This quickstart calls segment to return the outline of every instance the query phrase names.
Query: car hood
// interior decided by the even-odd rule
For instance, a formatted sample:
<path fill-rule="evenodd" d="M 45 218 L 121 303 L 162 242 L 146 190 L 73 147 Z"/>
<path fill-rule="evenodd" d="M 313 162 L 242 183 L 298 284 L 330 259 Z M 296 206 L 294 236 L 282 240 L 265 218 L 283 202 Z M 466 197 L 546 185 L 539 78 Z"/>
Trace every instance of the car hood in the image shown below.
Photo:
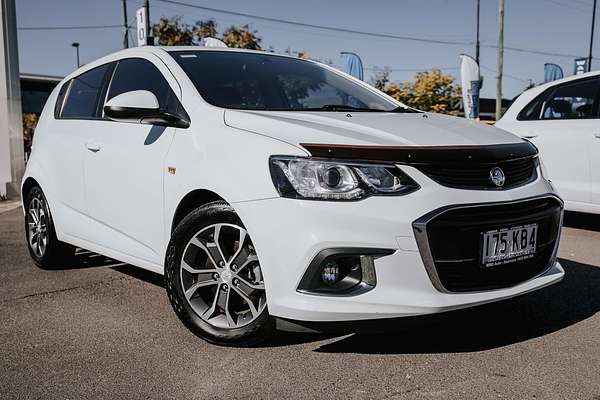
<path fill-rule="evenodd" d="M 456 146 L 506 144 L 523 142 L 520 138 L 503 130 L 477 122 L 461 118 L 429 113 L 337 112 L 301 112 L 257 111 L 225 110 L 224 121 L 229 126 L 267 136 L 296 145 L 304 143 L 385 146 Z"/>

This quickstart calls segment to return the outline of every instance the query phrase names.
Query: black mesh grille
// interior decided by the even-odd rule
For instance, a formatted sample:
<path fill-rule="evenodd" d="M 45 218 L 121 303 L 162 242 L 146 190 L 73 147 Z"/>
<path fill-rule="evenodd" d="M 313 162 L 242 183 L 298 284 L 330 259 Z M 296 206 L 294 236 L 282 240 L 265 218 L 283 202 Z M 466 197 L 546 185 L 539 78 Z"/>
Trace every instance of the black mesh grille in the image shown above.
<path fill-rule="evenodd" d="M 480 189 L 500 189 L 490 180 L 490 172 L 492 168 L 499 167 L 503 170 L 506 179 L 502 189 L 514 188 L 532 181 L 537 177 L 536 169 L 537 165 L 537 157 L 529 157 L 512 160 L 504 161 L 496 163 L 458 164 L 454 165 L 450 164 L 440 165 L 435 164 L 415 166 L 432 179 L 442 185 L 457 188 Z"/>
<path fill-rule="evenodd" d="M 543 272 L 548 266 L 554 250 L 559 233 L 562 205 L 555 197 L 549 197 L 520 202 L 451 209 L 432 218 L 426 216 L 414 223 L 415 231 L 424 260 L 427 266 L 428 260 L 433 264 L 428 266 L 436 271 L 428 271 L 435 286 L 442 285 L 438 289 L 453 292 L 464 292 L 497 289 L 513 286 L 530 279 Z M 525 260 L 494 267 L 482 268 L 480 258 L 481 250 L 480 245 L 482 233 L 491 230 L 523 225 L 531 223 L 538 223 L 538 233 L 536 253 L 535 257 Z M 427 241 L 428 247 L 423 246 L 423 240 Z"/>

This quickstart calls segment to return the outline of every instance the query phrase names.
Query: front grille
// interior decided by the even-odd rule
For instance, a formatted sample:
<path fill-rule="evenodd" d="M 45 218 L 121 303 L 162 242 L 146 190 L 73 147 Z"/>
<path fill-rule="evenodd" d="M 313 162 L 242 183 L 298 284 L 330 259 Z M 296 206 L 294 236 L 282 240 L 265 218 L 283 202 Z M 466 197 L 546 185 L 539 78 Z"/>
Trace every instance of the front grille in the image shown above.
<path fill-rule="evenodd" d="M 466 292 L 488 290 L 510 287 L 531 279 L 543 272 L 550 266 L 560 231 L 562 204 L 557 198 L 551 196 L 523 201 L 470 206 L 462 206 L 434 211 L 412 223 L 422 257 L 433 284 L 438 290 L 446 292 Z M 494 267 L 482 268 L 480 258 L 482 233 L 491 230 L 512 227 L 532 223 L 538 223 L 538 233 L 536 255 L 532 258 Z"/>
<path fill-rule="evenodd" d="M 474 189 L 507 189 L 517 187 L 523 185 L 536 179 L 537 175 L 537 156 L 491 163 L 477 163 L 443 164 L 445 165 L 432 164 L 416 166 L 421 171 L 435 181 L 445 186 L 457 188 Z M 503 170 L 505 177 L 505 184 L 501 187 L 496 186 L 490 179 L 490 170 L 495 167 L 499 167 Z"/>

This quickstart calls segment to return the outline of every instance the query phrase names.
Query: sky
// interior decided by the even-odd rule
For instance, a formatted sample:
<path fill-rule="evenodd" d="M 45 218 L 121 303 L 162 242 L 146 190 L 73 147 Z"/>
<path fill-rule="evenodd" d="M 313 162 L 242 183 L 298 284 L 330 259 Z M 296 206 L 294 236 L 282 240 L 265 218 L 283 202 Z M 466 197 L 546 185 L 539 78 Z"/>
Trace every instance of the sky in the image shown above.
<path fill-rule="evenodd" d="M 261 36 L 263 48 L 273 47 L 279 53 L 289 48 L 295 51 L 307 51 L 313 59 L 325 60 L 330 59 L 336 64 L 340 63 L 339 52 L 351 51 L 360 55 L 366 68 L 365 81 L 372 77 L 374 67 L 391 67 L 391 81 L 412 81 L 416 71 L 437 68 L 458 78 L 459 72 L 459 54 L 475 54 L 476 0 L 360 0 L 304 0 L 300 1 L 232 0 L 179 0 L 185 3 L 267 17 L 318 25 L 363 31 L 454 42 L 460 44 L 443 44 L 375 37 L 296 26 L 192 8 L 156 0 L 150 0 L 150 19 L 154 22 L 162 16 L 181 16 L 185 22 L 192 23 L 198 20 L 214 19 L 221 30 L 231 25 L 249 24 Z M 122 0 L 15 0 L 17 13 L 20 72 L 64 76 L 76 68 L 76 57 L 71 42 L 79 42 L 81 62 L 86 63 L 122 48 L 122 28 L 59 30 L 28 30 L 22 28 L 41 27 L 122 25 Z M 551 62 L 561 66 L 567 76 L 573 73 L 574 56 L 586 57 L 588 53 L 593 0 L 505 0 L 505 46 L 557 54 L 547 55 L 505 50 L 503 92 L 505 98 L 511 98 L 522 92 L 530 79 L 537 83 L 543 82 L 543 63 Z M 494 47 L 498 42 L 498 0 L 481 0 L 481 63 L 484 80 L 482 97 L 495 98 L 497 51 Z M 142 5 L 143 0 L 127 0 L 129 25 L 135 26 L 135 10 Z M 592 69 L 600 68 L 600 31 L 596 33 L 594 53 L 598 58 L 593 63 Z"/>

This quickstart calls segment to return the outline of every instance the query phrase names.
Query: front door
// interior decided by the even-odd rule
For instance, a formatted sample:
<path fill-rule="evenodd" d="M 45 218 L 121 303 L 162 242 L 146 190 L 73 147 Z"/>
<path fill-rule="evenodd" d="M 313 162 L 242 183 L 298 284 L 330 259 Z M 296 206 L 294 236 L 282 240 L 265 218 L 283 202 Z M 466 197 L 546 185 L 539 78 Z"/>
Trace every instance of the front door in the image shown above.
<path fill-rule="evenodd" d="M 117 122 L 106 119 L 95 124 L 86 158 L 86 191 L 95 243 L 133 258 L 139 263 L 146 264 L 149 268 L 158 269 L 163 265 L 164 237 L 163 182 L 167 170 L 164 161 L 173 139 L 176 129 L 135 123 Z M 152 55 L 142 58 L 129 58 L 118 62 L 108 89 L 107 100 L 122 93 L 135 90 L 147 90 L 155 94 L 162 109 L 168 109 L 178 102 L 179 91 L 176 82 L 168 70 Z"/>
<path fill-rule="evenodd" d="M 528 135 L 533 136 L 530 140 L 538 147 L 542 161 L 546 168 L 550 179 L 565 201 L 579 203 L 591 203 L 591 146 L 593 142 L 591 121 L 583 120 L 558 120 L 554 121 L 532 121 Z"/>

